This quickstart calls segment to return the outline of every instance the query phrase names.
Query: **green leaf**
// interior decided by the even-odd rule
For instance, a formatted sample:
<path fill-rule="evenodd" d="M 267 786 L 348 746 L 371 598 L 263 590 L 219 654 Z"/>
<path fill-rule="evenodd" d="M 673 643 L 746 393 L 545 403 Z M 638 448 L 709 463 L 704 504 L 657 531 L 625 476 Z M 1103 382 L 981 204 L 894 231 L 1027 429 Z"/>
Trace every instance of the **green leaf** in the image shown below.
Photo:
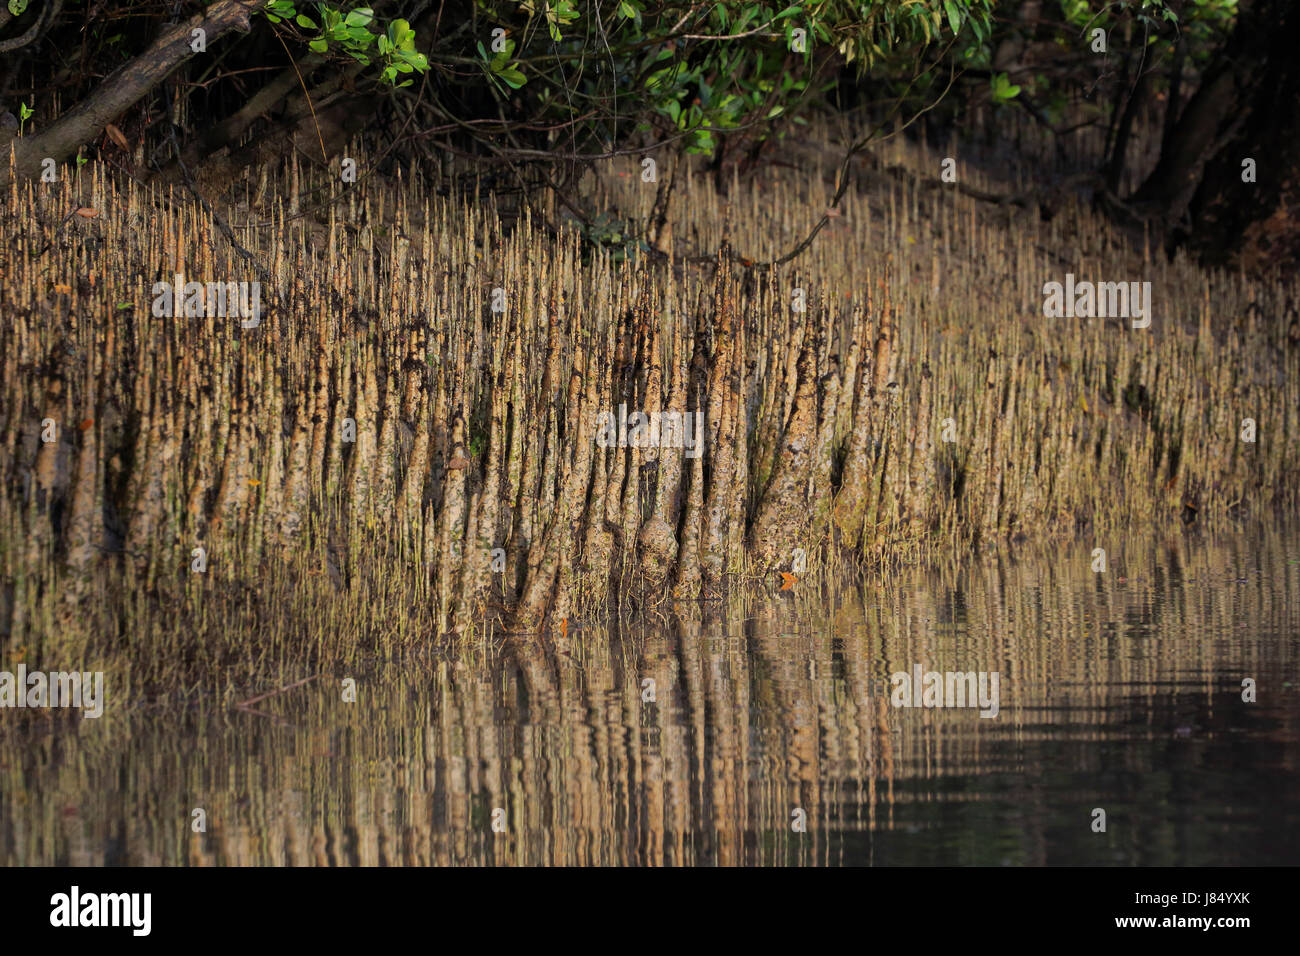
<path fill-rule="evenodd" d="M 961 14 L 953 0 L 944 0 L 944 6 L 948 16 L 950 26 L 954 33 L 960 32 L 962 19 Z"/>
<path fill-rule="evenodd" d="M 21 16 L 28 6 L 28 0 L 9 0 L 7 5 L 10 13 L 16 17 Z"/>
<path fill-rule="evenodd" d="M 388 34 L 393 46 L 398 49 L 413 49 L 415 33 L 406 19 L 394 19 L 390 24 Z"/>
<path fill-rule="evenodd" d="M 298 25 L 308 29 L 317 29 L 318 25 L 308 16 L 300 14 L 296 16 L 295 21 Z"/>
<path fill-rule="evenodd" d="M 526 78 L 520 70 L 513 65 L 499 71 L 497 75 L 513 89 L 518 89 L 526 83 Z"/>
<path fill-rule="evenodd" d="M 328 49 L 328 43 L 323 39 L 316 39 L 308 43 L 310 49 L 318 53 L 325 53 Z"/>
<path fill-rule="evenodd" d="M 992 77 L 991 85 L 992 87 L 992 94 L 995 100 L 1002 101 L 1008 100 L 1014 98 L 1021 90 L 1021 86 L 1010 84 L 1006 73 L 998 73 Z"/>
<path fill-rule="evenodd" d="M 373 11 L 369 8 L 358 8 L 349 12 L 345 20 L 345 24 L 350 27 L 355 26 L 364 26 L 373 20 Z"/>

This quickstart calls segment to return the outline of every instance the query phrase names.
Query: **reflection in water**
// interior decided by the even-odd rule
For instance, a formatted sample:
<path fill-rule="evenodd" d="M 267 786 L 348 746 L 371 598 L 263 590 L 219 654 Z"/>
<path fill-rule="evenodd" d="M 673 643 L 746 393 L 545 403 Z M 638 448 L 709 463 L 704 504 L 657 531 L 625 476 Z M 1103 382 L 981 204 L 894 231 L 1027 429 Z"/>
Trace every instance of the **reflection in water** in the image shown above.
<path fill-rule="evenodd" d="M 328 676 L 260 703 L 261 716 L 214 705 L 123 708 L 111 688 L 103 719 L 0 713 L 0 864 L 19 864 L 995 864 L 1227 864 L 1300 862 L 1297 676 L 1300 532 L 1265 529 L 1225 538 L 1110 539 L 1106 574 L 1090 571 L 1092 542 L 955 562 L 951 568 L 892 572 L 822 594 L 809 586 L 755 593 L 692 618 L 663 607 L 632 626 L 577 626 L 563 638 L 514 637 L 485 665 L 470 659 L 384 665 L 369 673 Z M 890 705 L 889 675 L 919 665 L 935 670 L 1000 672 L 1001 710 L 982 720 L 974 709 L 897 709 Z M 339 687 L 343 676 L 357 677 L 358 703 L 344 703 Z M 1242 702 L 1242 678 L 1257 681 L 1258 702 Z M 1106 810 L 1107 832 L 1092 832 L 1093 808 Z M 191 831 L 193 809 L 206 810 L 207 832 Z M 505 809 L 506 833 L 492 832 L 495 808 Z M 806 832 L 795 832 L 796 809 L 806 813 Z"/>

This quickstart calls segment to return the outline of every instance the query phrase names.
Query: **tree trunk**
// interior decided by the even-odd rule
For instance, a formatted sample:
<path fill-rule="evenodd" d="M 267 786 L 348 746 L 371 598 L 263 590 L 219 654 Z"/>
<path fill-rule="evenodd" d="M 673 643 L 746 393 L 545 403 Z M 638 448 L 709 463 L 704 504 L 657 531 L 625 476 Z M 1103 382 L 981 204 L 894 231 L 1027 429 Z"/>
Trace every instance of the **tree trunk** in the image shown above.
<path fill-rule="evenodd" d="M 1138 113 L 1145 103 L 1149 88 L 1149 73 L 1146 67 L 1145 50 L 1138 63 L 1137 74 L 1116 128 L 1109 161 L 1105 174 L 1106 187 L 1113 193 L 1118 193 L 1121 186 L 1132 128 Z"/>
<path fill-rule="evenodd" d="M 1240 88 L 1233 71 L 1226 63 L 1220 62 L 1211 66 L 1163 147 L 1155 169 L 1130 200 L 1134 205 L 1149 208 L 1170 227 L 1183 219 L 1196 188 L 1201 171 L 1221 127 L 1236 112 L 1240 97 Z"/>
<path fill-rule="evenodd" d="M 1256 0 L 1242 3 L 1237 24 L 1222 51 L 1211 61 L 1197 90 L 1167 133 L 1156 168 L 1129 202 L 1164 227 L 1170 241 L 1191 247 L 1207 262 L 1253 268 L 1270 261 L 1279 265 L 1294 264 L 1300 251 L 1300 221 L 1289 213 L 1300 199 L 1300 162 L 1293 147 L 1300 138 L 1300 65 L 1294 53 L 1300 40 L 1300 9 L 1290 0 Z M 1245 181 L 1244 160 L 1255 160 L 1257 182 Z"/>
<path fill-rule="evenodd" d="M 1290 269 L 1300 262 L 1300 162 L 1295 148 L 1300 141 L 1300 62 L 1295 54 L 1300 40 L 1300 8 L 1291 0 L 1273 0 L 1260 6 L 1258 29 L 1262 35 L 1250 52 L 1263 60 L 1240 122 L 1230 125 L 1222 146 L 1207 163 L 1189 208 L 1194 231 L 1189 240 L 1206 262 L 1254 269 L 1270 263 Z M 1247 178 L 1244 163 L 1253 159 L 1254 175 Z"/>

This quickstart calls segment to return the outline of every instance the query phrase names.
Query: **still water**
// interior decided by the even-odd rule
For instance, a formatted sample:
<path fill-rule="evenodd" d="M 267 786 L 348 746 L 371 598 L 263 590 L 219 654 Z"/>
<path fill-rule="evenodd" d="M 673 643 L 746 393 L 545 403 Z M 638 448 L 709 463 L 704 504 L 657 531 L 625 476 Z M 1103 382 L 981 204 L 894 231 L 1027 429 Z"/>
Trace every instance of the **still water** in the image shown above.
<path fill-rule="evenodd" d="M 575 624 L 561 653 L 550 638 L 509 638 L 485 659 L 467 654 L 327 675 L 241 710 L 219 702 L 125 705 L 112 697 L 102 719 L 0 717 L 0 864 L 380 865 L 485 864 L 787 865 L 1300 864 L 1300 529 L 1263 527 L 1216 536 L 1187 532 L 1108 540 L 1106 573 L 1092 572 L 1092 540 L 959 557 L 938 566 L 893 571 L 825 590 L 806 582 L 753 593 L 690 617 L 655 608 L 622 627 Z M 999 713 L 982 718 L 976 708 L 895 707 L 890 677 L 923 671 L 998 673 Z M 343 701 L 343 678 L 356 680 L 356 703 Z M 1255 702 L 1242 701 L 1245 679 L 1254 681 Z"/>

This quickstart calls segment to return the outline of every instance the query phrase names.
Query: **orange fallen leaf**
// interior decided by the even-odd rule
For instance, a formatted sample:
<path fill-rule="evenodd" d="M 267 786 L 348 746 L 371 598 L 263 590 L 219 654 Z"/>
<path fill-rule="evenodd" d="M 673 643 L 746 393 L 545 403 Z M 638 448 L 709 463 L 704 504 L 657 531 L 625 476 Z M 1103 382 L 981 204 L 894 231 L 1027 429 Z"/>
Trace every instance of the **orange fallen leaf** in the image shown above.
<path fill-rule="evenodd" d="M 122 131 L 112 124 L 105 125 L 105 131 L 113 141 L 124 150 L 129 151 L 129 145 L 127 140 Z"/>
<path fill-rule="evenodd" d="M 793 586 L 797 580 L 797 576 L 795 574 L 787 572 L 780 572 L 783 582 L 782 586 L 779 590 L 786 591 L 793 590 Z"/>
<path fill-rule="evenodd" d="M 84 432 L 89 430 L 93 426 L 94 422 L 93 418 L 88 418 L 79 423 L 78 429 Z"/>
<path fill-rule="evenodd" d="M 53 287 L 56 293 L 71 294 L 73 288 L 69 285 L 63 284 L 57 284 Z"/>
<path fill-rule="evenodd" d="M 86 207 L 77 209 L 76 214 L 84 218 L 93 218 L 97 217 L 99 213 L 97 209 Z"/>
<path fill-rule="evenodd" d="M 567 631 L 568 627 L 567 618 L 561 618 L 560 626 L 561 636 L 567 636 Z"/>
<path fill-rule="evenodd" d="M 255 487 L 261 484 L 260 480 L 254 479 L 248 479 L 247 482 L 249 486 Z"/>

